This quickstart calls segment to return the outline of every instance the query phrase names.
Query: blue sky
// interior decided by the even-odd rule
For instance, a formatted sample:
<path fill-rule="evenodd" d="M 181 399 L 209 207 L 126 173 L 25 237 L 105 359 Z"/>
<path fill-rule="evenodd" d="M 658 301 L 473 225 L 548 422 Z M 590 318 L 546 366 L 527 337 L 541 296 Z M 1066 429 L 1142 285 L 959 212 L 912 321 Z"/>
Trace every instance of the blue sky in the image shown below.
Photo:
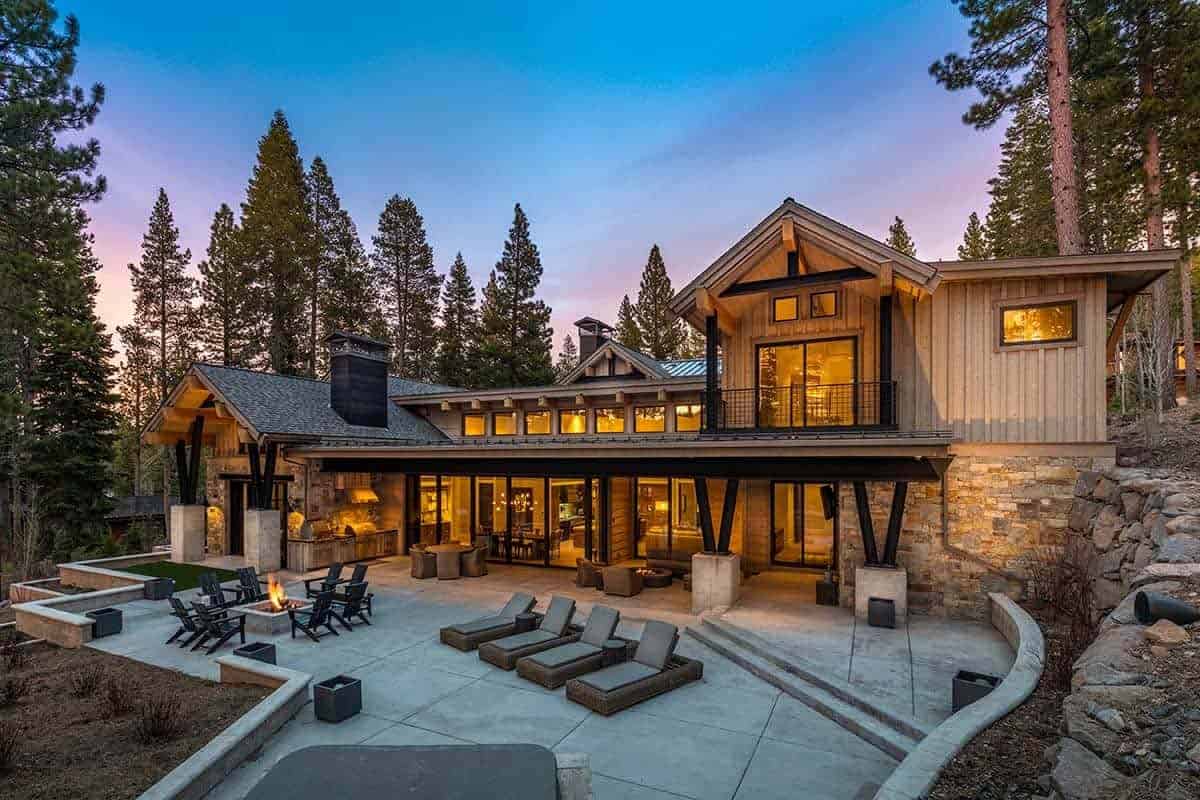
<path fill-rule="evenodd" d="M 580 315 L 612 319 L 623 292 L 633 296 L 650 245 L 659 242 L 675 285 L 682 285 L 787 196 L 882 239 L 893 215 L 903 215 L 924 259 L 951 258 L 970 211 L 986 211 L 986 180 L 994 172 L 1002 130 L 977 132 L 960 123 L 969 95 L 947 93 L 926 74 L 929 62 L 967 44 L 965 23 L 949 0 L 924 2 L 605 4 L 370 3 L 62 3 L 81 20 L 80 81 L 105 83 L 109 97 L 92 132 L 101 142 L 109 192 L 91 211 L 101 271 L 101 314 L 111 326 L 131 317 L 127 263 L 138 258 L 140 241 L 158 186 L 166 188 L 194 264 L 203 257 L 213 212 L 221 202 L 241 203 L 259 139 L 276 107 L 285 110 L 306 162 L 322 155 L 368 249 L 378 215 L 390 195 L 412 196 L 421 212 L 441 272 L 461 249 L 478 287 L 500 253 L 516 201 L 527 210 L 545 269 L 541 295 L 552 306 L 556 345 Z"/>

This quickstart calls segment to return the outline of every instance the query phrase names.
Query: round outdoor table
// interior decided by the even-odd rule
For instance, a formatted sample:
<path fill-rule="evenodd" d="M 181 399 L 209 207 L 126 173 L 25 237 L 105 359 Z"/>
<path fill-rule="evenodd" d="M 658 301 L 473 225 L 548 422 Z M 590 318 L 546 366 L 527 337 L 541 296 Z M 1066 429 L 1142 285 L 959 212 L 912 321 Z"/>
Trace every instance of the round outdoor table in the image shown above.
<path fill-rule="evenodd" d="M 610 666 L 624 662 L 626 657 L 626 641 L 619 639 L 607 639 L 602 645 L 602 656 L 604 666 Z"/>
<path fill-rule="evenodd" d="M 437 563 L 437 577 L 441 580 L 459 579 L 461 572 L 461 554 L 472 549 L 468 546 L 459 544 L 440 544 L 427 547 L 427 551 L 435 554 Z"/>

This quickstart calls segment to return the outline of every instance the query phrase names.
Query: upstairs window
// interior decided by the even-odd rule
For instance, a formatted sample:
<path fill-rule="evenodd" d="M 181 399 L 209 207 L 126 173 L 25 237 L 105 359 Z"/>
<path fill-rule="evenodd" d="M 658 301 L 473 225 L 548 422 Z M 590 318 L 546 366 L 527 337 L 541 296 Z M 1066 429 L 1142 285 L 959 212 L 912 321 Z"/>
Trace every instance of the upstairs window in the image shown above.
<path fill-rule="evenodd" d="M 560 434 L 569 435 L 579 435 L 587 433 L 587 422 L 586 411 L 582 409 L 565 409 L 559 411 L 559 430 Z"/>
<path fill-rule="evenodd" d="M 679 432 L 686 432 L 699 431 L 701 427 L 701 408 L 700 404 L 683 404 L 675 406 L 675 429 Z"/>
<path fill-rule="evenodd" d="M 798 319 L 799 315 L 799 308 L 798 297 L 794 296 L 778 297 L 773 300 L 773 318 L 774 322 L 794 321 Z"/>
<path fill-rule="evenodd" d="M 625 409 L 620 406 L 615 408 L 602 408 L 596 409 L 596 433 L 623 433 L 625 429 Z"/>
<path fill-rule="evenodd" d="M 551 421 L 550 411 L 526 411 L 525 418 L 525 435 L 545 435 L 550 433 Z"/>
<path fill-rule="evenodd" d="M 473 413 L 463 414 L 463 435 L 470 437 L 485 436 L 485 416 L 482 414 Z"/>
<path fill-rule="evenodd" d="M 651 406 L 635 408 L 635 433 L 661 432 L 665 431 L 666 406 Z"/>
<path fill-rule="evenodd" d="M 1008 306 L 1001 309 L 1000 346 L 1065 342 L 1074 341 L 1077 337 L 1077 301 L 1068 301 Z"/>
<path fill-rule="evenodd" d="M 838 313 L 838 293 L 835 291 L 825 291 L 823 292 L 816 292 L 810 295 L 810 319 L 837 317 Z"/>
<path fill-rule="evenodd" d="M 493 436 L 513 436 L 516 432 L 516 412 L 497 412 L 493 414 Z"/>

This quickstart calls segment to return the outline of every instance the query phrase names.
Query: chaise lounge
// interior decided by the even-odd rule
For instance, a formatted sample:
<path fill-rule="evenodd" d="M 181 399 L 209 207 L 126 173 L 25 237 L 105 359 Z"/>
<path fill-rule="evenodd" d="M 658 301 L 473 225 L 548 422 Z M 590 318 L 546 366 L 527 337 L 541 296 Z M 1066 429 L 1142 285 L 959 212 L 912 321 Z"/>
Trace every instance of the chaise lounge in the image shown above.
<path fill-rule="evenodd" d="M 531 594 L 515 593 L 502 610 L 493 616 L 445 627 L 440 630 L 440 641 L 465 652 L 476 649 L 480 644 L 514 634 L 516 615 L 529 612 L 537 601 Z"/>
<path fill-rule="evenodd" d="M 479 645 L 480 659 L 506 670 L 513 670 L 519 658 L 580 640 L 580 629 L 569 627 L 575 608 L 575 600 L 562 596 L 553 596 L 544 617 L 537 629 L 518 633 Z"/>
<path fill-rule="evenodd" d="M 674 655 L 674 649 L 679 639 L 676 626 L 654 620 L 647 622 L 632 660 L 569 680 L 566 684 L 566 697 L 602 715 L 607 716 L 702 677 L 703 667 L 701 662 Z"/>
<path fill-rule="evenodd" d="M 556 689 L 570 679 L 599 669 L 604 666 L 604 643 L 612 638 L 619 620 L 619 612 L 609 607 L 597 605 L 593 607 L 579 640 L 520 658 L 516 666 L 518 675 L 550 689 Z M 631 651 L 634 643 L 630 642 L 626 652 Z"/>

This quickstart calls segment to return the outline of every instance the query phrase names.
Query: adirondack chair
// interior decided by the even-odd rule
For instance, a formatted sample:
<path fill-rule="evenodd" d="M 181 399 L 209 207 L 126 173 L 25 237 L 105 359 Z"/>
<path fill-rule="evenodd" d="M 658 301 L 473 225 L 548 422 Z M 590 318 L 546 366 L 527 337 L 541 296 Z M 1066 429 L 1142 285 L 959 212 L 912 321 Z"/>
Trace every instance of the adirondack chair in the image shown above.
<path fill-rule="evenodd" d="M 246 616 L 242 614 L 233 616 L 224 611 L 215 612 L 211 609 L 199 603 L 194 603 L 192 607 L 196 610 L 198 617 L 198 625 L 203 631 L 202 637 L 190 648 L 194 651 L 205 645 L 210 640 L 216 640 L 207 648 L 206 653 L 211 655 L 235 635 L 240 636 L 240 643 L 245 644 L 245 622 Z"/>
<path fill-rule="evenodd" d="M 180 647 L 186 647 L 192 644 L 195 640 L 203 635 L 204 631 L 198 624 L 199 615 L 190 613 L 178 597 L 169 597 L 169 601 L 172 607 L 171 615 L 176 617 L 180 621 L 180 626 L 164 644 L 174 643 L 186 634 L 186 638 L 179 642 Z"/>
<path fill-rule="evenodd" d="M 333 602 L 333 608 L 337 612 L 335 616 L 349 629 L 351 619 L 357 618 L 367 625 L 371 624 L 365 613 L 368 607 L 367 592 L 367 582 L 353 582 L 347 585 L 345 594 L 340 599 L 335 596 Z"/>
<path fill-rule="evenodd" d="M 215 572 L 206 572 L 199 575 L 200 590 L 202 595 L 208 599 L 208 606 L 216 608 L 225 608 L 238 604 L 241 594 L 240 588 L 229 588 L 223 587 Z M 233 599 L 225 599 L 226 592 L 233 595 Z"/>
<path fill-rule="evenodd" d="M 339 636 L 333 625 L 335 619 L 341 622 L 349 630 L 350 626 L 333 610 L 333 591 L 326 591 L 318 594 L 310 609 L 289 609 L 289 615 L 291 622 L 291 634 L 294 639 L 298 628 L 314 641 L 319 642 L 320 638 L 328 633 Z"/>
<path fill-rule="evenodd" d="M 267 599 L 267 594 L 263 590 L 263 581 L 259 578 L 255 567 L 249 566 L 237 569 L 240 594 L 239 603 L 246 603 L 259 602 Z"/>
<path fill-rule="evenodd" d="M 339 585 L 348 581 L 340 579 L 340 575 L 343 568 L 343 563 L 335 562 L 328 567 L 327 575 L 319 578 L 312 578 L 304 580 L 306 598 L 314 598 L 319 594 L 328 591 L 332 591 Z M 319 588 L 314 588 L 312 584 L 319 584 Z"/>

